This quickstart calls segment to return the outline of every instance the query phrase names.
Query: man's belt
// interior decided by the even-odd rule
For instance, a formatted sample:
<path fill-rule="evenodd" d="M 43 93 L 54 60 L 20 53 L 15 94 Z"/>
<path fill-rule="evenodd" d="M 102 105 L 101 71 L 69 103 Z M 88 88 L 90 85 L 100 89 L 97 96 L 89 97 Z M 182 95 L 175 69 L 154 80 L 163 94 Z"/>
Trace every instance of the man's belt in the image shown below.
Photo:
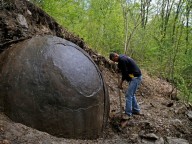
<path fill-rule="evenodd" d="M 129 74 L 129 77 L 132 78 L 136 77 L 140 77 L 142 75 L 135 75 L 134 77 L 134 74 Z"/>

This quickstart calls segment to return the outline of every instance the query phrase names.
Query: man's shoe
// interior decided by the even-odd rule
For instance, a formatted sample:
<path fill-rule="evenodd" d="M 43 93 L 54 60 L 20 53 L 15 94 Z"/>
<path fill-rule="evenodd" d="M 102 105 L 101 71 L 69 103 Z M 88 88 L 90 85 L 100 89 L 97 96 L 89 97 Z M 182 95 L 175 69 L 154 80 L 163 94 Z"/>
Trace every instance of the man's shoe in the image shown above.
<path fill-rule="evenodd" d="M 132 112 L 132 114 L 137 115 L 144 116 L 144 114 L 140 112 Z"/>

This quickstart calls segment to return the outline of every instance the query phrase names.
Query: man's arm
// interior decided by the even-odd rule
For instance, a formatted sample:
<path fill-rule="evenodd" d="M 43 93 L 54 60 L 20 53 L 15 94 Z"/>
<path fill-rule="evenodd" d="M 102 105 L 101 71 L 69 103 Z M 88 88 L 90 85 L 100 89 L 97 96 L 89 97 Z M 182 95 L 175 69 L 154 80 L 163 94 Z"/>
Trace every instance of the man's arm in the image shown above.
<path fill-rule="evenodd" d="M 122 84 L 123 82 L 128 76 L 127 77 L 128 72 L 128 68 L 127 64 L 128 66 L 128 62 L 125 58 L 123 59 L 122 59 L 121 63 L 122 77 Z"/>

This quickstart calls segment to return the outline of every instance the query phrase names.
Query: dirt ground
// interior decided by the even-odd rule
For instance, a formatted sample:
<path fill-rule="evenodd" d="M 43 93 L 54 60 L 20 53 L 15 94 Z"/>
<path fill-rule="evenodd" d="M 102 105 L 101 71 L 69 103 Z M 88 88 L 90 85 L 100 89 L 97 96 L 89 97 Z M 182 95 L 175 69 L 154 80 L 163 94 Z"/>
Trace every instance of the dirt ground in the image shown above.
<path fill-rule="evenodd" d="M 61 143 L 59 144 L 68 143 L 81 144 L 96 143 L 137 143 L 161 143 L 159 144 L 168 143 L 172 142 L 168 142 L 169 138 L 174 139 L 178 138 L 183 139 L 181 143 L 187 143 L 186 140 L 190 143 L 192 142 L 192 122 L 188 118 L 186 114 L 188 111 L 187 106 L 181 102 L 172 100 L 166 95 L 168 90 L 171 89 L 171 85 L 165 81 L 157 78 L 152 78 L 143 70 L 143 80 L 140 88 L 137 93 L 137 98 L 141 108 L 143 116 L 135 115 L 130 119 L 125 121 L 128 123 L 122 128 L 120 124 L 120 120 L 116 115 L 120 110 L 119 97 L 117 85 L 117 75 L 110 71 L 106 68 L 102 68 L 102 72 L 108 86 L 109 93 L 110 99 L 110 117 L 108 121 L 108 124 L 104 131 L 103 135 L 101 138 L 94 140 L 79 140 L 59 138 L 52 136 L 48 134 L 25 126 L 19 123 L 16 123 L 12 121 L 2 113 L 0 115 L 0 139 L 2 143 L 24 143 L 22 144 L 28 143 L 32 144 L 39 143 L 52 144 Z M 122 102 L 122 106 L 126 105 L 125 104 L 124 92 L 121 90 Z M 125 90 L 128 84 L 124 84 L 124 88 Z"/>
<path fill-rule="evenodd" d="M 192 122 L 187 115 L 191 110 L 191 106 L 182 102 L 177 100 L 176 91 L 171 92 L 173 87 L 169 83 L 164 80 L 148 75 L 146 71 L 142 69 L 143 76 L 143 80 L 136 96 L 142 111 L 143 115 L 135 115 L 131 118 L 127 120 L 123 120 L 116 114 L 120 112 L 119 94 L 119 90 L 117 87 L 117 83 L 118 79 L 117 74 L 113 72 L 114 65 L 107 59 L 93 51 L 84 43 L 82 39 L 69 32 L 60 26 L 50 17 L 37 7 L 24 0 L 9 0 L 5 2 L 0 2 L 0 53 L 11 46 L 13 44 L 36 35 L 44 35 L 49 34 L 64 38 L 78 45 L 90 54 L 90 55 L 98 65 L 102 73 L 108 87 L 110 102 L 110 114 L 107 125 L 102 136 L 95 140 L 81 140 L 58 138 L 23 125 L 19 123 L 16 123 L 11 120 L 0 111 L 0 144 L 41 144 L 59 144 L 72 143 L 76 144 L 103 143 L 109 144 L 120 143 L 144 143 L 148 144 L 153 143 L 159 144 L 168 143 L 192 143 Z M 123 89 L 120 93 L 122 101 L 122 106 L 124 109 L 125 103 L 125 99 L 124 94 L 128 85 L 124 82 Z"/>

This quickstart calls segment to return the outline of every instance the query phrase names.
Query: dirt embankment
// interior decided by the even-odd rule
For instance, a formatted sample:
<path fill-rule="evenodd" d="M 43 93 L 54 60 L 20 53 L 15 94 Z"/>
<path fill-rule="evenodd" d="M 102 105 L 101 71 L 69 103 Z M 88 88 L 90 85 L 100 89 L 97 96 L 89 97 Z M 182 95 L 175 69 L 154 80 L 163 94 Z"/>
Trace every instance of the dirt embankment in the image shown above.
<path fill-rule="evenodd" d="M 172 86 L 164 80 L 149 76 L 143 69 L 143 81 L 137 93 L 137 98 L 140 105 L 141 109 L 144 114 L 143 116 L 134 116 L 130 119 L 126 121 L 126 125 L 122 128 L 120 124 L 121 120 L 115 117 L 116 113 L 120 111 L 119 104 L 119 95 L 117 85 L 117 76 L 113 71 L 115 66 L 110 61 L 92 50 L 84 43 L 82 39 L 74 35 L 63 28 L 49 16 L 40 9 L 27 1 L 23 0 L 9 0 L 0 2 L 0 53 L 13 45 L 13 44 L 37 35 L 45 35 L 49 34 L 64 38 L 76 44 L 89 53 L 90 55 L 98 65 L 103 75 L 108 87 L 110 102 L 110 117 L 106 128 L 102 137 L 96 140 L 72 140 L 54 137 L 46 133 L 35 130 L 18 123 L 15 123 L 8 118 L 2 113 L 0 115 L 0 143 L 32 143 L 30 144 L 39 143 L 163 143 L 192 143 L 192 123 L 189 118 L 191 107 L 179 101 L 170 99 L 170 93 L 172 90 Z M 128 84 L 124 84 L 124 89 L 121 93 L 123 107 L 125 104 L 124 93 Z"/>
<path fill-rule="evenodd" d="M 86 51 L 94 60 L 98 65 L 103 65 L 103 64 L 107 67 L 111 67 L 111 65 L 103 56 L 99 55 L 88 47 L 84 42 L 83 39 L 80 38 L 69 32 L 64 28 L 59 25 L 53 18 L 48 15 L 38 7 L 25 0 L 8 0 L 8 1 L 0 3 L 0 11 L 1 9 L 0 18 L 0 53 L 7 48 L 11 46 L 11 44 L 17 43 L 24 40 L 33 37 L 31 36 L 44 35 L 52 35 L 60 37 L 70 41 L 74 43 Z"/>

